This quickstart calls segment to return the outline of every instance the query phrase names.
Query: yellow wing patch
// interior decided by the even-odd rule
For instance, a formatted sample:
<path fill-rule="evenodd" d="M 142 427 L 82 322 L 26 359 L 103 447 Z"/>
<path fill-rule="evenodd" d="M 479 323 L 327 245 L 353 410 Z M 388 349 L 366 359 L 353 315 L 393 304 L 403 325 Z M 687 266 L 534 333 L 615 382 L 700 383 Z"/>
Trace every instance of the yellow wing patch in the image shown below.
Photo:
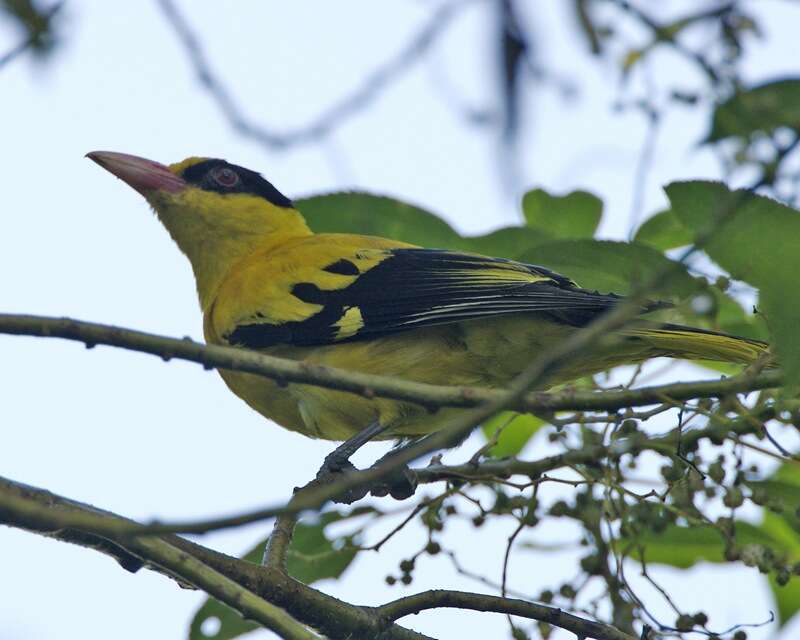
<path fill-rule="evenodd" d="M 364 323 L 362 313 L 358 307 L 348 307 L 345 311 L 341 318 L 333 325 L 336 327 L 336 340 L 343 340 L 351 337 L 364 327 Z"/>

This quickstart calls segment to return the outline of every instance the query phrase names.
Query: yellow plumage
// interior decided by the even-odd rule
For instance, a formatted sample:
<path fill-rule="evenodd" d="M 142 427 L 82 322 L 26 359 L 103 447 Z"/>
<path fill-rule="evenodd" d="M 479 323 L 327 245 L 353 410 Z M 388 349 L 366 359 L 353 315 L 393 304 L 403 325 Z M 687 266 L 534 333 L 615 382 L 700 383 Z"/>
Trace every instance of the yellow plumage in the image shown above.
<path fill-rule="evenodd" d="M 383 238 L 343 234 L 313 234 L 293 205 L 258 174 L 219 160 L 192 158 L 168 167 L 123 154 L 96 152 L 89 156 L 143 193 L 192 265 L 204 318 L 205 339 L 212 344 L 247 346 L 272 355 L 435 384 L 506 387 L 543 349 L 567 337 L 618 301 L 617 297 L 582 290 L 566 278 L 539 267 L 463 253 L 421 249 Z M 424 434 L 440 428 L 455 410 L 432 413 L 413 404 L 379 398 L 371 399 L 296 383 L 282 388 L 269 380 L 248 374 L 220 371 L 227 385 L 254 409 L 284 427 L 315 437 L 342 440 L 376 422 L 389 427 L 380 437 Z M 763 343 L 672 325 L 655 325 L 626 331 L 622 340 L 599 348 L 560 370 L 556 384 L 615 366 L 661 356 L 750 363 L 767 348 Z"/>

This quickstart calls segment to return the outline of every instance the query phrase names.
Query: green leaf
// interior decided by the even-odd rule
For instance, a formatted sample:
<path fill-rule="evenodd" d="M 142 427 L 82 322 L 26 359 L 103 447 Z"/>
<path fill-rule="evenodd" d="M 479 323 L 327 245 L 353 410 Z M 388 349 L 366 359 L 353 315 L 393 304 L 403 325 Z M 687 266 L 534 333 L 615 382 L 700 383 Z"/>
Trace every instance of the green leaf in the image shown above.
<path fill-rule="evenodd" d="M 768 512 L 765 516 L 779 518 L 787 524 L 791 533 L 787 537 L 786 543 L 790 545 L 794 543 L 793 551 L 800 560 L 800 466 L 790 463 L 784 463 L 769 477 L 764 480 L 746 482 L 752 491 L 759 493 L 767 498 L 767 506 L 776 509 L 780 509 L 780 515 Z"/>
<path fill-rule="evenodd" d="M 796 520 L 796 514 L 792 513 L 788 513 L 776 514 L 769 511 L 765 511 L 763 521 L 759 529 L 770 537 L 773 550 L 782 555 L 787 561 L 792 562 L 800 559 L 800 536 L 798 536 L 798 531 L 794 528 L 792 520 Z"/>
<path fill-rule="evenodd" d="M 688 568 L 701 561 L 716 562 L 724 562 L 722 540 L 719 532 L 712 527 L 681 527 L 674 525 L 669 527 L 662 533 L 649 532 L 642 534 L 635 539 L 638 549 L 634 552 L 637 557 L 642 558 L 649 564 L 663 564 L 680 568 Z M 622 543 L 635 542 L 623 538 Z"/>
<path fill-rule="evenodd" d="M 287 555 L 287 568 L 290 575 L 296 579 L 307 584 L 326 578 L 338 578 L 350 564 L 357 553 L 357 549 L 348 537 L 332 540 L 325 535 L 325 527 L 331 523 L 372 512 L 373 508 L 363 507 L 344 513 L 336 511 L 324 512 L 317 520 L 297 523 Z M 258 628 L 257 624 L 245 620 L 234 610 L 212 598 L 208 598 L 192 619 L 189 631 L 189 640 L 202 640 L 210 638 L 214 640 L 228 640 Z M 243 556 L 244 561 L 260 564 L 267 540 L 260 542 Z M 204 631 L 217 630 L 212 634 Z"/>
<path fill-rule="evenodd" d="M 726 562 L 724 555 L 724 541 L 720 531 L 711 526 L 685 526 L 671 525 L 660 533 L 648 531 L 634 538 L 624 538 L 620 541 L 625 545 L 631 544 L 635 556 L 641 558 L 643 553 L 644 560 L 649 564 L 663 564 L 680 568 L 688 568 L 702 561 L 716 563 Z M 768 534 L 757 526 L 744 522 L 736 522 L 736 539 L 739 544 L 773 544 L 774 542 Z"/>
<path fill-rule="evenodd" d="M 458 247 L 465 250 L 490 256 L 517 259 L 534 247 L 552 240 L 550 235 L 541 230 L 527 227 L 506 227 L 485 235 L 463 238 Z"/>
<path fill-rule="evenodd" d="M 792 527 L 791 518 L 797 523 L 797 517 L 794 511 L 780 515 L 766 511 L 762 527 L 766 530 L 775 542 L 772 546 L 776 551 L 785 555 L 785 560 L 790 563 L 800 560 L 800 536 L 797 529 Z M 787 584 L 783 586 L 778 585 L 775 576 L 773 572 L 769 576 L 769 584 L 778 608 L 779 625 L 783 627 L 800 609 L 800 577 L 792 576 Z M 798 485 L 791 485 L 795 489 L 788 497 L 795 504 L 798 499 Z M 778 492 L 784 493 L 790 486 L 784 485 Z"/>
<path fill-rule="evenodd" d="M 800 578 L 793 576 L 786 585 L 782 586 L 778 585 L 774 575 L 770 573 L 769 578 L 770 589 L 775 600 L 778 612 L 779 629 L 786 625 L 800 609 Z"/>
<path fill-rule="evenodd" d="M 506 411 L 498 414 L 484 423 L 482 429 L 487 441 L 490 441 L 498 430 L 502 429 L 497 442 L 488 452 L 490 456 L 499 458 L 517 455 L 541 427 L 548 423 L 533 415 Z"/>
<path fill-rule="evenodd" d="M 246 633 L 259 629 L 260 625 L 243 619 L 240 614 L 227 606 L 212 598 L 208 598 L 192 619 L 189 630 L 189 640 L 196 640 L 212 639 L 217 640 L 227 640 L 238 637 Z"/>
<path fill-rule="evenodd" d="M 602 214 L 603 204 L 601 200 L 592 194 L 584 191 L 575 191 L 563 196 L 554 196 L 541 189 L 536 189 L 526 193 L 523 198 L 522 207 L 525 218 L 529 227 L 542 231 L 554 238 L 591 238 L 598 227 Z"/>
<path fill-rule="evenodd" d="M 363 193 L 332 193 L 297 200 L 296 205 L 306 219 L 311 229 L 318 233 L 353 233 L 386 237 L 423 246 L 439 248 L 454 248 L 460 245 L 461 237 L 445 221 L 433 214 L 418 207 L 387 197 Z"/>
<path fill-rule="evenodd" d="M 319 521 L 313 524 L 299 523 L 296 527 L 287 555 L 287 568 L 289 575 L 302 582 L 308 584 L 327 578 L 338 578 L 350 564 L 358 551 L 350 539 L 339 539 L 337 545 L 326 537 L 324 530 L 327 525 L 346 517 L 336 512 L 327 512 L 320 517 Z"/>
<path fill-rule="evenodd" d="M 418 207 L 387 197 L 363 193 L 334 193 L 297 200 L 296 204 L 313 230 L 317 232 L 353 233 L 382 236 L 426 247 L 468 251 L 513 259 L 532 247 L 552 239 L 551 233 L 528 227 L 508 227 L 475 237 L 463 237 L 439 217 Z"/>
<path fill-rule="evenodd" d="M 421 208 L 387 197 L 364 193 L 333 193 L 297 200 L 296 205 L 303 214 L 312 230 L 319 233 L 353 233 L 382 236 L 426 247 L 468 251 L 494 256 L 516 259 L 536 246 L 561 238 L 591 237 L 600 219 L 602 204 L 596 197 L 584 192 L 575 192 L 563 197 L 551 196 L 538 189 L 525 195 L 522 206 L 527 206 L 528 226 L 507 227 L 482 235 L 470 237 L 461 236 L 441 218 Z"/>
<path fill-rule="evenodd" d="M 714 297 L 714 311 L 710 316 L 692 313 L 691 305 L 681 307 L 682 315 L 682 322 L 703 328 L 723 332 L 730 335 L 765 341 L 770 337 L 761 315 L 748 314 L 738 302 L 716 287 L 711 286 L 707 292 Z M 726 375 L 732 375 L 741 372 L 743 365 L 714 361 L 696 360 L 692 363 Z"/>
<path fill-rule="evenodd" d="M 636 242 L 646 244 L 660 250 L 665 251 L 690 244 L 693 238 L 691 231 L 685 228 L 671 208 L 657 213 L 648 219 L 639 227 L 634 238 Z"/>
<path fill-rule="evenodd" d="M 645 282 L 668 269 L 672 275 L 656 293 L 684 298 L 696 292 L 706 284 L 692 278 L 683 266 L 670 260 L 654 248 L 642 244 L 584 239 L 580 240 L 564 240 L 541 245 L 522 255 L 521 259 L 552 269 L 574 279 L 580 286 L 604 292 L 626 294 L 637 284 Z"/>
<path fill-rule="evenodd" d="M 800 468 L 796 464 L 784 463 L 767 479 L 760 481 L 748 481 L 748 485 L 752 490 L 761 492 L 768 497 L 768 504 L 781 507 L 781 513 L 765 511 L 763 527 L 776 542 L 775 550 L 786 554 L 788 563 L 800 560 L 800 519 L 797 514 L 800 503 Z M 792 576 L 788 584 L 782 586 L 778 585 L 775 576 L 771 574 L 769 578 L 769 584 L 777 605 L 780 626 L 785 625 L 800 609 L 800 577 Z"/>
<path fill-rule="evenodd" d="M 774 347 L 789 382 L 800 383 L 800 341 L 797 336 L 800 325 L 800 290 L 795 279 L 800 272 L 800 253 L 797 249 L 797 240 L 800 236 L 800 213 L 773 200 L 744 191 L 731 192 L 723 184 L 708 182 L 682 182 L 669 185 L 666 190 L 673 209 L 684 224 L 692 230 L 696 237 L 702 237 L 713 228 L 711 239 L 703 247 L 707 254 L 735 278 L 757 286 L 760 294 L 760 311 L 765 315 L 773 337 Z"/>
<path fill-rule="evenodd" d="M 713 287 L 709 290 L 713 295 L 715 299 L 716 312 L 714 318 L 716 324 L 713 328 L 730 334 L 753 339 L 766 340 L 770 336 L 762 315 L 746 312 L 740 303 L 729 295 L 721 291 L 717 287 Z"/>
<path fill-rule="evenodd" d="M 800 130 L 800 79 L 790 78 L 763 84 L 736 94 L 715 109 L 712 120 L 711 130 L 704 142 L 714 142 L 731 137 L 749 138 L 755 132 L 770 133 L 780 127 L 787 127 L 796 131 Z"/>

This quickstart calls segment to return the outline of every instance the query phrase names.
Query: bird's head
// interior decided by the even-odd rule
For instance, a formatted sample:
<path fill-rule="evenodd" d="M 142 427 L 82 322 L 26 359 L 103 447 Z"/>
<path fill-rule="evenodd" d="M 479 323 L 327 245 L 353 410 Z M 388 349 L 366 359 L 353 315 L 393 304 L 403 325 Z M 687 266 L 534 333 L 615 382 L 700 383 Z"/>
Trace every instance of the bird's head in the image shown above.
<path fill-rule="evenodd" d="M 233 263 L 256 249 L 282 243 L 289 239 L 311 234 L 304 220 L 291 201 L 257 172 L 217 159 L 193 157 L 168 166 L 140 157 L 116 152 L 94 151 L 86 156 L 126 183 L 145 197 L 173 238 L 192 263 L 201 299 L 207 298 Z"/>

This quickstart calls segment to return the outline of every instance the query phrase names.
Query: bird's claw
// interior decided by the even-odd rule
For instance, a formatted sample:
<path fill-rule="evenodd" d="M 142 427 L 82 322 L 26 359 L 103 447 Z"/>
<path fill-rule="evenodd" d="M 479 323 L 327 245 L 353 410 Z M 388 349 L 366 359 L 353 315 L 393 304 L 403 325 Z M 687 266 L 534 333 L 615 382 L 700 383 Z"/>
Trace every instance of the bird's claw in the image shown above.
<path fill-rule="evenodd" d="M 348 474 L 358 470 L 348 459 L 332 455 L 329 455 L 324 461 L 316 476 L 316 481 L 320 484 L 331 484 L 339 481 Z M 354 487 L 344 490 L 332 498 L 334 502 L 340 504 L 351 504 L 365 497 L 369 491 L 369 487 Z"/>
<path fill-rule="evenodd" d="M 406 466 L 395 470 L 387 477 L 369 486 L 354 487 L 344 490 L 333 498 L 334 502 L 341 504 L 351 504 L 370 494 L 375 497 L 384 497 L 388 495 L 397 500 L 404 500 L 414 495 L 418 484 L 416 473 Z M 318 484 L 329 484 L 337 482 L 351 472 L 358 470 L 347 458 L 331 455 L 326 458 L 316 476 Z"/>
<path fill-rule="evenodd" d="M 417 474 L 406 465 L 393 471 L 392 474 L 372 486 L 370 490 L 370 494 L 376 497 L 382 497 L 389 495 L 397 500 L 404 500 L 414 495 L 418 485 Z"/>

